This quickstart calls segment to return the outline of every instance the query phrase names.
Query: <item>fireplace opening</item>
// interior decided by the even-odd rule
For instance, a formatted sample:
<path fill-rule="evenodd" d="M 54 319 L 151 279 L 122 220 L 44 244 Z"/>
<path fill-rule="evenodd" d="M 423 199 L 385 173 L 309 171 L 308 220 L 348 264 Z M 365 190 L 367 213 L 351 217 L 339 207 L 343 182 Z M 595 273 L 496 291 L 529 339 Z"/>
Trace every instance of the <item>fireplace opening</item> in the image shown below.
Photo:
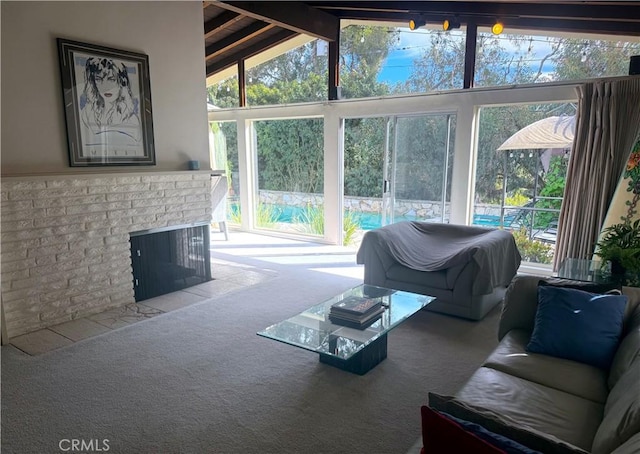
<path fill-rule="evenodd" d="M 210 237 L 209 224 L 193 226 L 182 226 L 134 232 L 130 234 L 133 275 L 133 282 L 136 302 L 179 290 L 211 280 L 210 256 L 209 251 Z"/>

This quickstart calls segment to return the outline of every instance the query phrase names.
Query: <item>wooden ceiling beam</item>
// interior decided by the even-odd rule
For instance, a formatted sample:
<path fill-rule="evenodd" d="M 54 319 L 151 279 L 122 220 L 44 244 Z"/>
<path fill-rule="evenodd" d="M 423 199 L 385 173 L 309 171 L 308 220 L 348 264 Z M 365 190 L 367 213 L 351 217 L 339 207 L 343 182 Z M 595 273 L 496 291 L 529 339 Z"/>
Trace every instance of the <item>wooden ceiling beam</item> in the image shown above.
<path fill-rule="evenodd" d="M 358 16 L 360 12 L 403 14 L 416 15 L 423 14 L 472 15 L 502 17 L 539 18 L 552 19 L 583 20 L 591 22 L 600 20 L 622 22 L 640 22 L 640 4 L 636 2 L 617 2 L 590 4 L 584 2 L 568 3 L 523 2 L 485 1 L 420 1 L 370 2 L 330 2 L 318 2 L 313 5 L 319 10 L 334 11 L 337 16 L 339 11 L 345 12 L 341 15 Z"/>
<path fill-rule="evenodd" d="M 593 21 L 549 18 L 529 18 L 507 17 L 500 17 L 505 26 L 505 33 L 509 33 L 509 29 L 538 30 L 544 30 L 562 32 L 573 32 L 591 34 L 601 34 L 635 36 L 640 36 L 640 22 L 623 22 L 604 20 Z M 400 22 L 406 22 L 408 28 L 408 21 L 416 16 L 405 13 L 388 13 L 376 11 L 346 11 L 338 16 L 343 19 L 351 19 Z M 460 13 L 457 17 L 463 25 L 472 22 L 484 27 L 491 26 L 498 17 L 494 16 L 478 16 Z M 428 22 L 440 22 L 451 15 L 431 13 L 421 15 Z"/>
<path fill-rule="evenodd" d="M 215 73 L 232 66 L 238 63 L 238 61 L 246 59 L 258 54 L 299 34 L 290 30 L 282 30 L 256 43 L 234 53 L 227 54 L 222 58 L 207 65 L 206 72 L 207 77 L 208 77 Z"/>
<path fill-rule="evenodd" d="M 230 1 L 217 3 L 217 6 L 260 20 L 271 23 L 283 28 L 329 41 L 335 41 L 339 35 L 340 25 L 337 17 L 329 13 L 322 11 L 300 2 L 253 2 Z"/>
<path fill-rule="evenodd" d="M 544 30 L 562 32 L 574 32 L 588 34 L 599 34 L 625 36 L 640 36 L 640 23 L 631 22 L 595 21 L 589 22 L 582 20 L 554 19 L 548 18 L 543 19 L 517 18 L 513 19 L 507 18 L 503 20 L 505 27 L 505 34 L 511 28 L 526 30 Z"/>
<path fill-rule="evenodd" d="M 243 16 L 237 13 L 230 11 L 224 11 L 219 15 L 205 22 L 204 27 L 204 38 L 206 39 L 218 32 L 229 27 L 243 18 Z"/>
<path fill-rule="evenodd" d="M 276 25 L 257 21 L 242 29 L 206 47 L 205 52 L 205 59 L 209 60 L 235 47 L 252 39 L 268 30 L 272 29 Z"/>

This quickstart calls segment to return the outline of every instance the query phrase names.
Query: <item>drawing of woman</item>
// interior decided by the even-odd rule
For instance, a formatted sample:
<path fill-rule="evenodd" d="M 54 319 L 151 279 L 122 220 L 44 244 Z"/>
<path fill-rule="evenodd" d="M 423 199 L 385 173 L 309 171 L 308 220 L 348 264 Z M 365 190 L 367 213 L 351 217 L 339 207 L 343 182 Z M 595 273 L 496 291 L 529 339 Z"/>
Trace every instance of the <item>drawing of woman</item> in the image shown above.
<path fill-rule="evenodd" d="M 138 102 L 134 99 L 126 66 L 122 63 L 118 64 L 109 58 L 89 57 L 86 61 L 84 75 L 83 103 L 81 117 L 84 126 L 83 142 L 85 147 L 101 153 L 129 155 L 137 154 L 141 146 L 141 125 L 138 113 Z"/>

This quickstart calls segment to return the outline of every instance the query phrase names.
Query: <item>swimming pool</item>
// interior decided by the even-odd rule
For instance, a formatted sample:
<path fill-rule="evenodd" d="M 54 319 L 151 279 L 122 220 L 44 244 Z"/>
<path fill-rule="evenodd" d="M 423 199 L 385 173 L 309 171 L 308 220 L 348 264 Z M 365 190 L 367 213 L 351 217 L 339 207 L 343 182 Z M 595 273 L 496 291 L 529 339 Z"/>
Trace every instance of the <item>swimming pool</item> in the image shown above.
<path fill-rule="evenodd" d="M 284 223 L 296 223 L 305 218 L 307 210 L 303 207 L 282 205 L 268 205 L 274 211 L 275 222 Z M 382 213 L 345 211 L 345 217 L 350 214 L 354 219 L 358 225 L 360 230 L 372 230 L 382 226 Z M 474 214 L 473 224 L 478 226 L 497 227 L 500 225 L 500 216 L 496 215 L 486 215 Z M 403 215 L 399 216 L 395 215 L 395 222 L 407 221 L 426 220 L 414 215 Z M 231 209 L 237 212 L 238 208 L 237 204 L 232 204 Z M 434 220 L 438 222 L 439 218 Z"/>

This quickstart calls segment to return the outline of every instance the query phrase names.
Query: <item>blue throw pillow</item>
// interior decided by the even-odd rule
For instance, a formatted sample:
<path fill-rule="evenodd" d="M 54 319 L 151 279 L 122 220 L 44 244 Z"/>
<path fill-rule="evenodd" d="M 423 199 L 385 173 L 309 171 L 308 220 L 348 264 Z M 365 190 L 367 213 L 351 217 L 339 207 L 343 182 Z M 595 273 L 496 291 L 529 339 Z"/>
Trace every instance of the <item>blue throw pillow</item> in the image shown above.
<path fill-rule="evenodd" d="M 539 353 L 572 360 L 592 365 L 604 369 L 608 369 L 618 346 L 622 330 L 624 313 L 628 298 L 622 295 L 603 295 L 572 289 L 544 286 L 539 286 L 538 291 L 538 305 L 532 337 L 525 350 L 534 353 Z"/>

